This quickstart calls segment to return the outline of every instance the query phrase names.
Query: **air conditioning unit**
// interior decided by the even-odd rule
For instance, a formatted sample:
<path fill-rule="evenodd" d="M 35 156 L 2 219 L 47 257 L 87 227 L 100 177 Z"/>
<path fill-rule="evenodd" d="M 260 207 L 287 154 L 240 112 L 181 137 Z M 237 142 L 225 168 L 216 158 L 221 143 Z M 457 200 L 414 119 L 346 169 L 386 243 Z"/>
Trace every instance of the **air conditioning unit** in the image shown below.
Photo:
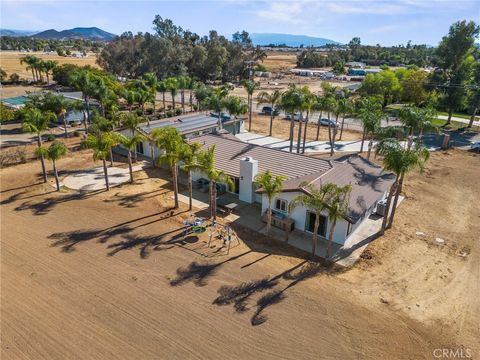
<path fill-rule="evenodd" d="M 386 212 L 386 205 L 387 201 L 385 198 L 384 200 L 380 200 L 377 204 L 376 210 L 376 214 L 381 215 L 379 216 L 384 216 Z"/>

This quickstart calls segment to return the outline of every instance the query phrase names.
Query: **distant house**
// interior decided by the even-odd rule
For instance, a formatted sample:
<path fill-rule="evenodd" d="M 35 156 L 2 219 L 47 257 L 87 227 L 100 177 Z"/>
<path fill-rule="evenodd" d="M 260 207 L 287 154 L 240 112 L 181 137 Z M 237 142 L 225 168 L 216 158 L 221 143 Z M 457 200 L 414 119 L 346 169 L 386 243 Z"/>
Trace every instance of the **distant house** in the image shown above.
<path fill-rule="evenodd" d="M 298 206 L 292 212 L 288 211 L 290 202 L 298 195 L 303 193 L 308 194 L 308 190 L 304 185 L 305 183 L 317 186 L 331 182 L 340 186 L 351 184 L 352 190 L 347 216 L 336 224 L 333 240 L 336 244 L 344 244 L 346 240 L 370 214 L 376 211 L 378 202 L 386 197 L 387 192 L 394 180 L 393 174 L 383 173 L 381 168 L 360 156 L 356 155 L 347 156 L 336 160 L 329 160 L 311 157 L 256 145 L 244 143 L 230 135 L 218 135 L 209 134 L 191 138 L 189 142 L 199 142 L 205 149 L 215 144 L 215 166 L 233 178 L 235 185 L 233 193 L 238 195 L 239 200 L 249 203 L 261 203 L 261 211 L 258 215 L 263 216 L 268 206 L 268 199 L 261 189 L 257 189 L 254 184 L 255 175 L 269 170 L 276 175 L 282 175 L 286 177 L 282 191 L 273 201 L 274 218 L 282 220 L 282 223 L 304 232 L 313 232 L 314 214 L 307 208 Z M 326 238 L 329 230 L 328 212 L 323 212 L 319 232 L 320 236 Z M 193 174 L 194 181 L 206 177 L 200 171 Z"/>
<path fill-rule="evenodd" d="M 362 62 L 348 62 L 344 65 L 348 68 L 354 68 L 361 69 L 365 68 L 366 64 Z"/>
<path fill-rule="evenodd" d="M 176 128 L 184 138 L 189 138 L 200 135 L 212 133 L 220 131 L 220 125 L 218 115 L 210 113 L 196 113 L 152 121 L 139 127 L 139 132 L 147 136 L 151 133 L 153 129 L 170 126 Z M 244 120 L 240 118 L 233 119 L 229 116 L 222 113 L 221 124 L 224 132 L 238 133 L 244 131 Z M 152 155 L 152 149 L 149 141 L 145 141 L 137 145 L 137 153 L 148 156 Z M 131 132 L 125 128 L 119 131 L 126 136 L 132 136 Z M 155 147 L 153 150 L 153 154 L 156 158 L 159 154 L 159 150 Z"/>

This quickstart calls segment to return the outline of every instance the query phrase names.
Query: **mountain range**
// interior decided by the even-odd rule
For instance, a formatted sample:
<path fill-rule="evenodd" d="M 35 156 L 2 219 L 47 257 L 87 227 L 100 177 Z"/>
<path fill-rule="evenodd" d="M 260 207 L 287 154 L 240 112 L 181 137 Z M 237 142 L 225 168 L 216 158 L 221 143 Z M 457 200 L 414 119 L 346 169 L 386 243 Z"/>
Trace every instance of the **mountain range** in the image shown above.
<path fill-rule="evenodd" d="M 58 31 L 54 29 L 51 29 L 40 32 L 27 31 L 15 30 L 4 29 L 0 29 L 0 35 L 3 36 L 15 36 L 13 37 L 28 36 L 33 38 L 44 39 L 55 39 L 59 40 L 72 39 L 83 39 L 104 41 L 108 41 L 113 39 L 116 35 L 105 31 L 96 27 L 90 27 L 86 28 L 82 27 L 78 27 L 66 30 Z"/>
<path fill-rule="evenodd" d="M 324 46 L 328 44 L 337 45 L 342 44 L 336 41 L 324 38 L 301 35 L 297 35 L 276 33 L 251 33 L 250 36 L 254 45 L 266 46 L 271 44 L 276 45 L 284 45 L 292 47 L 298 47 L 302 45 L 306 47 L 308 46 L 312 46 L 316 47 L 320 46 Z"/>

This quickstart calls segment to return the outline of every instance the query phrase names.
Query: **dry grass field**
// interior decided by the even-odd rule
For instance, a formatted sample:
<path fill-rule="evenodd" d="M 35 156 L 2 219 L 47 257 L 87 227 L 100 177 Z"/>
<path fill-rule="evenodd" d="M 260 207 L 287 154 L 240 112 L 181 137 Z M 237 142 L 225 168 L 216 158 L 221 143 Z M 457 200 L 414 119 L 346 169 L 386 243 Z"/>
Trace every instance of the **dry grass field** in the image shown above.
<path fill-rule="evenodd" d="M 263 61 L 263 65 L 265 65 L 268 71 L 275 72 L 282 71 L 286 71 L 292 68 L 296 67 L 297 57 L 297 52 L 275 52 L 269 51 L 271 52 L 267 52 L 267 58 Z"/>
<path fill-rule="evenodd" d="M 365 257 L 354 268 L 344 271 L 315 264 L 288 255 L 281 246 L 261 245 L 259 235 L 241 233 L 242 242 L 227 255 L 215 248 L 207 249 L 205 235 L 183 238 L 180 233 L 182 221 L 188 214 L 183 206 L 172 218 L 168 215 L 172 200 L 167 173 L 152 170 L 136 173 L 136 184 L 114 188 L 109 192 L 79 193 L 65 189 L 60 193 L 53 192 L 53 186 L 39 183 L 39 162 L 33 162 L 1 170 L 1 359 L 159 359 L 247 359 L 259 358 L 274 359 L 431 359 L 434 348 L 472 348 L 474 359 L 479 356 L 479 267 L 480 199 L 478 189 L 479 156 L 462 151 L 434 152 L 424 174 L 412 174 L 406 179 L 405 200 L 400 206 L 394 229 L 371 244 Z M 58 163 L 61 176 L 93 166 L 90 151 L 74 152 Z M 445 239 L 445 246 L 434 245 L 436 235 Z M 425 237 L 415 236 L 416 231 L 424 231 Z"/>
<path fill-rule="evenodd" d="M 61 64 L 69 63 L 81 66 L 88 65 L 98 67 L 96 63 L 96 55 L 93 53 L 88 53 L 86 58 L 62 57 L 55 54 L 46 54 L 43 52 L 29 52 L 29 53 L 14 51 L 0 51 L 0 67 L 9 75 L 16 72 L 22 78 L 32 80 L 32 72 L 26 70 L 26 65 L 20 63 L 21 58 L 27 55 L 33 55 L 45 60 L 53 60 Z"/>

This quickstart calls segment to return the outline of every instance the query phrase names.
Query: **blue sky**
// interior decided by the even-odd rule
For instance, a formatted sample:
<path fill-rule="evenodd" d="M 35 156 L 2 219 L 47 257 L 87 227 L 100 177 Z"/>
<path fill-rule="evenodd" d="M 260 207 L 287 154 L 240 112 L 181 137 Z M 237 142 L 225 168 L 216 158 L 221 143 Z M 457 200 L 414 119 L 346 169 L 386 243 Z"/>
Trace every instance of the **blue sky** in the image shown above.
<path fill-rule="evenodd" d="M 364 44 L 398 45 L 412 39 L 413 43 L 436 45 L 452 23 L 461 19 L 473 20 L 480 24 L 480 0 L 447 1 L 443 0 L 390 0 L 310 1 L 306 0 L 288 1 L 221 0 L 213 1 L 132 1 L 122 0 L 86 1 L 80 0 L 54 1 L 1 0 L 1 27 L 9 29 L 44 30 L 51 28 L 59 30 L 80 26 L 86 27 L 95 26 L 116 34 L 129 30 L 133 32 L 152 31 L 152 21 L 155 14 L 172 19 L 176 24 L 202 35 L 213 29 L 224 35 L 229 35 L 238 30 L 245 30 L 251 33 L 260 32 L 299 34 L 322 37 L 342 42 L 348 42 L 353 36 L 359 36 Z"/>

